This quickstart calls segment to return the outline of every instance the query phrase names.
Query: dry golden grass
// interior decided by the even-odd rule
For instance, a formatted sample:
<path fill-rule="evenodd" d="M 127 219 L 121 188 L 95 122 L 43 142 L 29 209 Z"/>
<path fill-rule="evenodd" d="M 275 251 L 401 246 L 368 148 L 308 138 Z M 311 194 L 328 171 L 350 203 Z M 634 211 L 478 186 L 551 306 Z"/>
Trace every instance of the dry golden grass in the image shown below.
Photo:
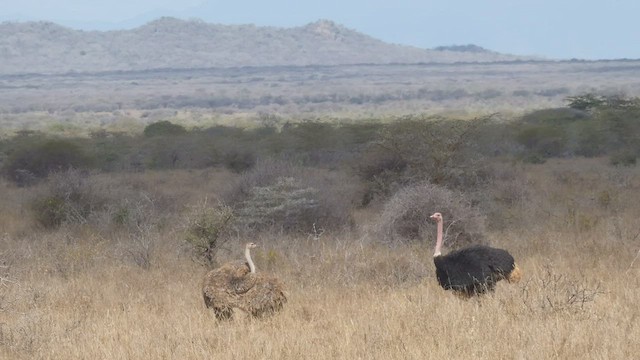
<path fill-rule="evenodd" d="M 45 232 L 32 228 L 21 205 L 22 191 L 2 184 L 3 197 L 13 204 L 0 204 L 0 358 L 17 359 L 426 359 L 632 359 L 640 352 L 640 310 L 636 304 L 640 294 L 640 260 L 634 261 L 640 247 L 638 218 L 640 214 L 640 179 L 637 169 L 616 170 L 617 175 L 599 161 L 561 162 L 526 167 L 518 174 L 536 195 L 509 208 L 511 226 L 487 234 L 493 245 L 509 248 L 523 271 L 523 280 L 517 284 L 499 283 L 496 293 L 477 299 L 463 300 L 441 289 L 435 280 L 430 243 L 387 248 L 376 243 L 374 235 L 363 231 L 312 240 L 306 237 L 280 239 L 270 234 L 256 240 L 263 245 L 254 256 L 259 270 L 272 272 L 287 284 L 289 301 L 281 313 L 258 321 L 241 314 L 234 321 L 220 322 L 204 307 L 199 284 L 206 270 L 188 259 L 178 231 L 160 233 L 150 270 L 143 270 L 121 254 L 117 242 L 82 226 Z M 153 174 L 146 180 L 170 190 L 170 181 L 180 185 L 190 177 L 183 173 L 165 177 L 163 182 Z M 590 196 L 606 190 L 615 195 L 609 201 Z M 240 250 L 222 253 L 224 260 L 241 258 Z M 360 222 L 373 221 L 372 216 L 359 216 Z M 572 174 L 566 181 L 562 174 Z"/>

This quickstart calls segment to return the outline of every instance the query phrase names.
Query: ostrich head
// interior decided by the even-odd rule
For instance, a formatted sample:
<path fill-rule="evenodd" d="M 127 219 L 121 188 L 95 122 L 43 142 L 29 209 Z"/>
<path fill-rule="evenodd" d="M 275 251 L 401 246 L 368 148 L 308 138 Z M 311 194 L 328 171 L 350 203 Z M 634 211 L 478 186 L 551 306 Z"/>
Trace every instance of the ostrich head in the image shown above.
<path fill-rule="evenodd" d="M 442 214 L 438 212 L 437 212 L 430 216 L 430 218 L 435 220 L 437 223 L 441 223 L 443 220 Z"/>
<path fill-rule="evenodd" d="M 245 245 L 246 250 L 247 249 L 252 249 L 258 246 L 258 245 L 252 242 L 250 242 Z"/>

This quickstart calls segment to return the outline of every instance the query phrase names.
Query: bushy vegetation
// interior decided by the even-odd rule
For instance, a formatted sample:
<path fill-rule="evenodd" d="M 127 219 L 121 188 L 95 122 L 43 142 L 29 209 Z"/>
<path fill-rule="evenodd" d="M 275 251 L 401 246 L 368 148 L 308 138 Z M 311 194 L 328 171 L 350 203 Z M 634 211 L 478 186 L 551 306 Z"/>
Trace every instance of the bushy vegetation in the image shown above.
<path fill-rule="evenodd" d="M 335 172 L 301 167 L 293 164 L 289 161 L 266 159 L 260 161 L 253 169 L 242 174 L 237 181 L 230 185 L 222 195 L 225 202 L 237 210 L 236 226 L 242 231 L 252 232 L 269 228 L 287 232 L 310 232 L 315 226 L 335 230 L 340 230 L 351 224 L 351 212 L 354 207 L 359 193 L 357 184 L 352 183 L 354 179 Z"/>
<path fill-rule="evenodd" d="M 231 208 L 221 203 L 213 205 L 209 205 L 206 200 L 195 206 L 187 216 L 185 228 L 185 237 L 187 242 L 193 247 L 197 260 L 202 261 L 209 267 L 212 267 L 215 263 L 217 253 L 228 239 L 228 234 L 234 215 Z"/>
<path fill-rule="evenodd" d="M 428 242 L 431 246 L 435 232 L 435 223 L 429 220 L 429 216 L 436 212 L 442 213 L 445 220 L 445 241 L 448 247 L 453 249 L 475 243 L 483 243 L 485 230 L 484 219 L 477 207 L 472 206 L 470 201 L 462 194 L 431 183 L 419 183 L 401 189 L 393 195 L 385 205 L 378 221 L 378 233 L 382 235 L 384 240 L 391 243 L 400 242 Z"/>
<path fill-rule="evenodd" d="M 2 165 L 2 173 L 20 186 L 26 186 L 34 183 L 38 180 L 46 177 L 52 172 L 61 171 L 71 168 L 85 168 L 91 166 L 91 159 L 85 152 L 78 141 L 71 139 L 54 139 L 27 132 L 19 135 L 11 140 L 12 146 L 5 146 L 6 158 Z"/>
<path fill-rule="evenodd" d="M 170 199 L 147 188 L 138 184 L 125 181 L 121 182 L 104 181 L 98 177 L 81 170 L 71 168 L 67 170 L 53 173 L 42 186 L 36 189 L 31 195 L 31 209 L 37 223 L 46 228 L 56 228 L 62 225 L 83 225 L 88 224 L 101 230 L 110 232 L 122 230 L 127 233 L 149 232 L 150 229 L 162 224 L 162 220 L 168 213 L 173 212 L 176 205 Z"/>
<path fill-rule="evenodd" d="M 186 130 L 182 125 L 174 124 L 168 121 L 164 120 L 150 124 L 145 127 L 143 132 L 144 136 L 148 137 L 163 136 L 177 136 L 181 135 L 186 134 Z"/>
<path fill-rule="evenodd" d="M 50 188 L 33 200 L 32 206 L 37 222 L 46 227 L 57 227 L 64 223 L 120 224 L 133 229 L 140 224 L 136 214 L 148 193 L 124 186 L 109 195 L 107 188 L 86 183 L 84 169 L 91 168 L 99 172 L 140 172 L 157 169 L 196 169 L 223 167 L 238 175 L 218 197 L 232 209 L 236 230 L 251 233 L 268 228 L 286 232 L 308 233 L 317 228 L 339 231 L 352 226 L 354 209 L 376 207 L 414 209 L 405 215 L 386 213 L 384 237 L 387 241 L 416 239 L 422 235 L 425 225 L 413 219 L 420 204 L 431 211 L 442 210 L 456 198 L 443 192 L 464 193 L 467 199 L 465 204 L 490 210 L 492 206 L 487 186 L 499 180 L 489 164 L 497 157 L 541 164 L 553 157 L 592 156 L 609 156 L 612 165 L 634 166 L 640 150 L 640 110 L 637 99 L 587 96 L 568 99 L 570 107 L 537 111 L 510 122 L 495 115 L 467 120 L 420 116 L 408 116 L 390 121 L 329 123 L 311 120 L 294 123 L 279 124 L 278 119 L 266 116 L 261 126 L 252 129 L 223 126 L 189 130 L 167 121 L 152 123 L 140 135 L 103 132 L 96 132 L 89 138 L 51 138 L 39 133 L 25 132 L 1 142 L 2 174 L 19 186 L 29 186 L 55 172 L 47 184 Z M 461 230 L 453 229 L 462 242 L 480 241 L 482 231 L 459 222 Z M 213 261 L 213 236 L 204 247 L 208 263 Z M 452 204 L 450 210 L 454 218 L 466 207 Z M 413 194 L 419 186 L 437 186 L 437 190 L 424 187 L 424 194 Z M 511 197 L 506 191 L 494 197 L 502 199 Z M 149 197 L 154 204 L 162 198 Z M 408 207 L 409 199 L 419 202 Z M 438 194 L 428 199 L 423 196 Z"/>
<path fill-rule="evenodd" d="M 523 159 L 532 162 L 542 162 L 546 159 L 553 157 L 585 156 L 590 157 L 607 155 L 612 157 L 612 163 L 629 163 L 640 154 L 640 141 L 638 135 L 640 131 L 640 100 L 636 98 L 627 98 L 619 96 L 599 96 L 592 93 L 567 98 L 569 108 L 550 109 L 538 111 L 525 115 L 517 126 L 516 140 L 525 148 Z M 622 153 L 627 160 L 620 161 Z"/>
<path fill-rule="evenodd" d="M 385 197 L 405 185 L 425 180 L 435 184 L 456 188 L 461 187 L 475 186 L 483 182 L 486 175 L 483 170 L 483 154 L 478 150 L 482 141 L 479 137 L 480 129 L 491 121 L 491 116 L 469 120 L 447 120 L 440 118 L 407 117 L 382 128 L 357 161 L 357 167 L 360 175 L 369 185 L 367 196 L 371 198 L 377 195 Z"/>
<path fill-rule="evenodd" d="M 47 228 L 56 228 L 64 223 L 71 224 L 85 224 L 94 211 L 102 207 L 104 200 L 100 198 L 92 188 L 92 184 L 87 181 L 88 174 L 75 169 L 68 169 L 68 170 L 55 173 L 51 177 L 44 192 L 34 198 L 31 206 L 36 222 Z"/>
<path fill-rule="evenodd" d="M 242 259 L 241 244 L 251 240 L 261 244 L 253 253 L 257 269 L 284 282 L 291 300 L 282 314 L 264 320 L 287 334 L 270 337 L 269 358 L 332 356 L 339 353 L 354 357 L 406 358 L 405 344 L 418 356 L 502 358 L 506 353 L 526 358 L 533 350 L 543 358 L 593 356 L 595 343 L 604 357 L 633 358 L 637 345 L 624 339 L 637 330 L 638 264 L 639 171 L 633 151 L 633 108 L 583 110 L 553 110 L 510 121 L 494 117 L 470 121 L 412 117 L 393 122 L 268 124 L 258 128 L 215 127 L 189 130 L 178 136 L 104 133 L 88 138 L 68 139 L 93 159 L 93 170 L 63 169 L 22 188 L 0 178 L 0 313 L 0 358 L 83 358 L 90 354 L 112 354 L 116 357 L 202 358 L 205 353 L 237 358 L 238 341 L 249 331 L 259 336 L 261 325 L 242 318 L 215 327 L 215 316 L 204 307 L 199 289 L 205 266 Z M 499 283 L 495 294 L 466 302 L 441 289 L 434 276 L 432 253 L 436 225 L 427 217 L 438 210 L 445 216 L 445 252 L 474 242 L 509 249 L 525 274 L 520 284 Z M 561 140 L 553 156 L 544 152 L 544 136 L 528 142 L 528 128 L 558 128 Z M 596 153 L 613 157 L 609 160 L 584 158 L 570 151 L 590 142 L 600 144 Z M 265 357 L 264 343 L 245 342 L 241 356 Z M 461 346 L 448 347 L 422 334 L 441 332 Z M 0 144 L 5 159 L 23 143 L 8 138 Z M 252 162 L 225 161 L 225 153 L 246 152 Z M 579 130 L 591 134 L 604 125 L 604 136 L 577 142 Z M 533 165 L 517 161 L 525 155 L 539 156 L 547 164 Z M 501 340 L 511 336 L 528 338 L 529 345 Z"/>

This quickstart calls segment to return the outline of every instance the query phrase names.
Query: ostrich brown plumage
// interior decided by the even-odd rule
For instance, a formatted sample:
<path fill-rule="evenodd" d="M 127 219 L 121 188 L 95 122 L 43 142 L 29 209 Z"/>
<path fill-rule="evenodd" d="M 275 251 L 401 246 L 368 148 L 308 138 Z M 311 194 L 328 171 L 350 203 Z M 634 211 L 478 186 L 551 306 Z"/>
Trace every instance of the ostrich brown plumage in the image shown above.
<path fill-rule="evenodd" d="M 476 245 L 452 252 L 446 255 L 441 254 L 443 239 L 443 218 L 441 213 L 435 212 L 430 218 L 435 220 L 437 224 L 437 236 L 434 257 L 434 262 L 436 269 L 436 274 L 439 284 L 446 290 L 452 290 L 461 295 L 469 296 L 481 294 L 495 290 L 495 286 L 498 281 L 505 279 L 509 282 L 518 282 L 521 277 L 521 273 L 512 256 L 505 250 L 482 245 Z"/>
<path fill-rule="evenodd" d="M 282 309 L 287 300 L 284 290 L 284 286 L 274 277 L 264 274 L 258 274 L 250 254 L 250 250 L 258 245 L 249 242 L 245 246 L 245 262 L 231 262 L 209 272 L 204 277 L 202 290 L 205 304 L 207 308 L 212 308 L 218 319 L 232 319 L 234 308 L 238 308 L 254 316 L 258 317 L 276 312 Z"/>

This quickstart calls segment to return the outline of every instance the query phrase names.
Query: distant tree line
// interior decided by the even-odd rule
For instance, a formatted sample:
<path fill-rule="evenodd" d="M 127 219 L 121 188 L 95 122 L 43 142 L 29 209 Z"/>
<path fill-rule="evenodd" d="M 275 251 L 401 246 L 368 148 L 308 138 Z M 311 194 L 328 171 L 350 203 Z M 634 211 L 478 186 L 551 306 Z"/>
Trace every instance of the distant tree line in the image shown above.
<path fill-rule="evenodd" d="M 494 116 L 469 120 L 448 119 L 429 116 L 408 116 L 389 121 L 368 121 L 332 123 L 313 120 L 280 124 L 274 118 L 255 128 L 240 128 L 227 126 L 187 129 L 181 125 L 163 121 L 148 125 L 141 135 L 98 131 L 88 138 L 60 138 L 37 132 L 23 131 L 0 142 L 2 175 L 20 184 L 27 184 L 47 176 L 50 172 L 68 167 L 96 169 L 102 171 L 143 171 L 147 169 L 226 167 L 238 173 L 253 167 L 258 159 L 270 157 L 284 159 L 307 166 L 355 168 L 366 182 L 377 182 L 381 187 L 419 177 L 429 177 L 434 183 L 463 184 L 471 180 L 464 177 L 482 178 L 481 169 L 476 166 L 471 172 L 467 162 L 478 157 L 508 156 L 528 162 L 542 162 L 549 157 L 594 156 L 609 156 L 614 164 L 633 164 L 640 153 L 640 102 L 637 98 L 609 97 L 586 94 L 567 98 L 567 107 L 535 111 L 512 121 L 499 120 Z"/>

